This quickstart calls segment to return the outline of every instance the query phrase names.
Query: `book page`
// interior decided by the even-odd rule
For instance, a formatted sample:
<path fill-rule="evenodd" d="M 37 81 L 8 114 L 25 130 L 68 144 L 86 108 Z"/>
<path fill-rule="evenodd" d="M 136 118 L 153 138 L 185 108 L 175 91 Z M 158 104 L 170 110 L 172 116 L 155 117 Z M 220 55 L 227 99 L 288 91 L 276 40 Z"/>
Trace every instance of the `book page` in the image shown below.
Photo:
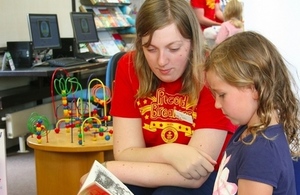
<path fill-rule="evenodd" d="M 99 195 L 100 193 L 104 195 L 108 194 L 115 195 L 133 195 L 133 193 L 116 177 L 100 163 L 99 162 L 95 160 L 91 169 L 87 177 L 78 194 L 79 195 L 95 194 L 96 191 Z"/>

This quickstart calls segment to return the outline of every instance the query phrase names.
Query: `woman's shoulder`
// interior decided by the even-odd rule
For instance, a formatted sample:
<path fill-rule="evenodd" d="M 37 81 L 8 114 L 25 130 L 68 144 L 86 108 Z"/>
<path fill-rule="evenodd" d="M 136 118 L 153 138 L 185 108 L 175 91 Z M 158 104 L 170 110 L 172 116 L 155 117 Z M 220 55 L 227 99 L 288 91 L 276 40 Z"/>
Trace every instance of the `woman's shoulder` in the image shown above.
<path fill-rule="evenodd" d="M 122 71 L 126 71 L 125 70 L 130 72 L 134 71 L 134 59 L 135 51 L 129 51 L 125 53 L 118 61 L 118 69 L 122 69 Z"/>
<path fill-rule="evenodd" d="M 133 65 L 134 58 L 135 52 L 136 51 L 129 51 L 127 52 L 120 58 L 118 63 L 121 64 L 129 65 Z"/>
<path fill-rule="evenodd" d="M 136 73 L 134 66 L 134 59 L 135 51 L 131 51 L 127 52 L 120 58 L 118 62 L 116 74 L 121 78 L 132 81 L 130 82 L 138 83 L 138 81 Z"/>

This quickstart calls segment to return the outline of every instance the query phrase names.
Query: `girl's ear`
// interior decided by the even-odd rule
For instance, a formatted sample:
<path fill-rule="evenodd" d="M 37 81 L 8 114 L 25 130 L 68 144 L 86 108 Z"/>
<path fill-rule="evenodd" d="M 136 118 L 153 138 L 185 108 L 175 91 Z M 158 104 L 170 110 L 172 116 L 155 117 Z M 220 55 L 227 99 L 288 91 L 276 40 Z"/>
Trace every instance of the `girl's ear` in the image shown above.
<path fill-rule="evenodd" d="M 259 99 L 259 95 L 257 90 L 256 90 L 254 86 L 251 87 L 252 93 L 252 95 L 253 99 L 258 100 Z"/>

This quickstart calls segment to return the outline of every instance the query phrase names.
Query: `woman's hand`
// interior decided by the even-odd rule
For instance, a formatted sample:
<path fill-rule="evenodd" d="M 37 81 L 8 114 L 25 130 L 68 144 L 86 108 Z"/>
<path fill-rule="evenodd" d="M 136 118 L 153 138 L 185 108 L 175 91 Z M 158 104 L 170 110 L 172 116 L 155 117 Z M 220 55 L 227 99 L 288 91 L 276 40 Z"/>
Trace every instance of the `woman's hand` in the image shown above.
<path fill-rule="evenodd" d="M 80 179 L 80 186 L 82 186 L 86 179 L 88 175 L 88 173 L 84 174 Z"/>
<path fill-rule="evenodd" d="M 227 132 L 215 129 L 202 129 L 194 132 L 192 137 L 188 145 L 182 145 L 172 144 L 168 146 L 170 144 L 166 144 L 166 148 L 163 152 L 165 160 L 169 164 L 173 166 L 181 175 L 187 179 L 198 179 L 205 176 L 214 170 L 214 166 L 218 163 L 214 159 L 218 158 L 223 145 L 226 138 Z"/>
<path fill-rule="evenodd" d="M 216 161 L 212 159 L 209 155 L 202 151 L 199 151 L 198 149 L 191 146 L 178 144 L 171 144 L 173 145 L 169 148 L 174 152 L 169 151 L 171 152 L 168 154 L 172 154 L 167 158 L 173 158 L 169 162 L 181 175 L 187 179 L 196 179 L 196 180 L 206 176 L 214 170 L 214 166 L 216 163 Z M 174 155 L 174 154 L 178 154 L 179 155 Z"/>

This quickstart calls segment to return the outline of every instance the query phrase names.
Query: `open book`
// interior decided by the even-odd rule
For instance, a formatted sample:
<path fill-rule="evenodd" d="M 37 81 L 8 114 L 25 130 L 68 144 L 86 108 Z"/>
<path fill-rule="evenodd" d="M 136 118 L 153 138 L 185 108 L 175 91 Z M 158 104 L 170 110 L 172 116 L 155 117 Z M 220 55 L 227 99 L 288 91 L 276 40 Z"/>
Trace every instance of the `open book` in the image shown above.
<path fill-rule="evenodd" d="M 133 193 L 117 178 L 108 170 L 100 163 L 96 160 L 95 160 L 91 169 L 86 179 L 77 195 L 133 195 Z"/>

